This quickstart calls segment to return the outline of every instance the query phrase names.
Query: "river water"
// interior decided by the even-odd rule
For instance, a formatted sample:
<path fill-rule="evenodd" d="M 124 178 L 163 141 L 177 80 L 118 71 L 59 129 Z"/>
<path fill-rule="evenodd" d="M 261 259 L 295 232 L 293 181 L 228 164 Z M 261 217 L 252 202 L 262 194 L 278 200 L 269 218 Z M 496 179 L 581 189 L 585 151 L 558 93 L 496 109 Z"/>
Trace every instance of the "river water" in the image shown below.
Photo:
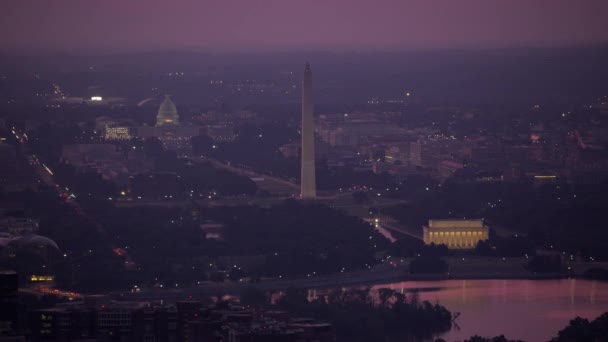
<path fill-rule="evenodd" d="M 577 316 L 593 319 L 608 310 L 608 282 L 603 282 L 575 279 L 561 279 L 559 280 L 457 280 L 435 281 L 414 281 L 377 285 L 372 288 L 389 287 L 396 290 L 406 292 L 417 290 L 421 300 L 427 300 L 433 303 L 437 302 L 446 307 L 453 313 L 460 313 L 452 330 L 440 336 L 448 342 L 461 341 L 476 334 L 488 337 L 502 334 L 511 339 L 519 339 L 529 342 L 539 342 L 548 341 Z"/>

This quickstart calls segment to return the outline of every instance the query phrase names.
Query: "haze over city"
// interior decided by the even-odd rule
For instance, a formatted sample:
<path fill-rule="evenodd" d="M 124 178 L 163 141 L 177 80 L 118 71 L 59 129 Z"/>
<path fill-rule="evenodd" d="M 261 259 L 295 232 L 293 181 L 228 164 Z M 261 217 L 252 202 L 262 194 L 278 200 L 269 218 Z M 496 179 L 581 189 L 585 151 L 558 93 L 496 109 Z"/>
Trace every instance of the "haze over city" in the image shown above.
<path fill-rule="evenodd" d="M 38 1 L 32 0 L 9 1 L 3 3 L 0 26 L 2 33 L 0 45 L 4 51 L 72 53 L 84 54 L 162 50 L 203 50 L 248 52 L 274 50 L 305 50 L 310 49 L 343 50 L 486 47 L 523 47 L 608 43 L 608 24 L 604 15 L 608 10 L 608 4 L 601 0 L 569 1 L 565 0 L 505 1 L 463 0 L 459 1 L 345 0 L 313 1 L 281 0 L 243 0 L 121 1 L 117 0 L 84 2 L 76 0 Z"/>
<path fill-rule="evenodd" d="M 375 0 L 243 0 L 15 1 L 0 2 L 0 341 L 29 341 L 398 342 L 608 342 L 608 231 L 605 218 L 608 207 L 608 7 L 607 1 L 521 0 Z"/>

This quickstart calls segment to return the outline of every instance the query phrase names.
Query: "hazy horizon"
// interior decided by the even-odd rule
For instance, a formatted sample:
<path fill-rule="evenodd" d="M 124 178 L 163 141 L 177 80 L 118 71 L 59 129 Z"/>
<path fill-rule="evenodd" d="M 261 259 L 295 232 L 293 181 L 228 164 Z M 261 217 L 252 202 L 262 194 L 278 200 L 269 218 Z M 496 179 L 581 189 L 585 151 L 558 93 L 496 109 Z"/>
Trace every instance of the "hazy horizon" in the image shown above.
<path fill-rule="evenodd" d="M 319 54 L 336 55 L 364 55 L 377 53 L 386 54 L 446 53 L 469 52 L 533 51 L 603 49 L 608 48 L 608 41 L 604 42 L 586 43 L 574 43 L 535 45 L 486 46 L 468 45 L 445 47 L 389 47 L 385 48 L 363 47 L 340 48 L 318 47 L 281 47 L 252 49 L 190 48 L 174 48 L 169 49 L 155 48 L 132 50 L 91 50 L 81 51 L 59 50 L 45 50 L 5 49 L 0 52 L 0 57 L 74 57 L 78 58 L 85 57 L 115 57 L 145 55 L 179 55 L 239 56 L 244 57 L 250 56 L 279 55 Z"/>
<path fill-rule="evenodd" d="M 237 0 L 221 1 L 212 0 L 202 1 L 88 1 L 60 0 L 49 2 L 25 0 L 3 2 L 0 17 L 0 48 L 6 53 L 31 55 L 36 54 L 108 54 L 159 51 L 188 51 L 218 53 L 278 52 L 311 50 L 346 51 L 397 51 L 404 50 L 579 46 L 608 43 L 608 23 L 601 14 L 608 12 L 608 3 L 596 0 L 578 1 L 574 4 L 566 0 L 501 1 L 464 0 L 460 1 L 406 1 L 384 0 L 377 1 L 339 0 L 312 2 L 286 0 L 244 1 Z"/>

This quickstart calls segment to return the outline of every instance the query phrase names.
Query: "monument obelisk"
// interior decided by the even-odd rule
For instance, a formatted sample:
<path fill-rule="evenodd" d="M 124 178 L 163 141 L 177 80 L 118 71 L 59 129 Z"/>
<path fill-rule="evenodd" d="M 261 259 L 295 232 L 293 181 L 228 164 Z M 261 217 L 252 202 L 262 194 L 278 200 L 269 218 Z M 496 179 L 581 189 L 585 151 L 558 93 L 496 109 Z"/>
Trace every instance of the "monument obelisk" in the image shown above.
<path fill-rule="evenodd" d="M 316 181 L 315 168 L 314 123 L 313 110 L 312 87 L 312 74 L 309 63 L 306 63 L 302 85 L 302 125 L 301 135 L 302 139 L 301 146 L 301 197 L 304 199 L 311 199 L 316 197 Z"/>

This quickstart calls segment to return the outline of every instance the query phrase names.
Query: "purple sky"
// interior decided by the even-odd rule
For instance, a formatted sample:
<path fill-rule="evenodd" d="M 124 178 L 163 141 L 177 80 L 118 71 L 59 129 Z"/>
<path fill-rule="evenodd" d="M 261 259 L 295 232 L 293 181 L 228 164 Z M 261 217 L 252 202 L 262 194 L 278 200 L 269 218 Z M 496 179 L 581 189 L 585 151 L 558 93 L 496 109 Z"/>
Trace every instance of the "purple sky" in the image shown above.
<path fill-rule="evenodd" d="M 1 0 L 0 5 L 0 50 L 15 49 L 30 51 L 127 51 L 167 49 L 203 49 L 249 51 L 253 49 L 305 49 L 426 48 L 472 46 L 516 46 L 553 45 L 608 42 L 608 0 L 298 0 L 177 0 L 171 1 L 145 0 Z"/>

